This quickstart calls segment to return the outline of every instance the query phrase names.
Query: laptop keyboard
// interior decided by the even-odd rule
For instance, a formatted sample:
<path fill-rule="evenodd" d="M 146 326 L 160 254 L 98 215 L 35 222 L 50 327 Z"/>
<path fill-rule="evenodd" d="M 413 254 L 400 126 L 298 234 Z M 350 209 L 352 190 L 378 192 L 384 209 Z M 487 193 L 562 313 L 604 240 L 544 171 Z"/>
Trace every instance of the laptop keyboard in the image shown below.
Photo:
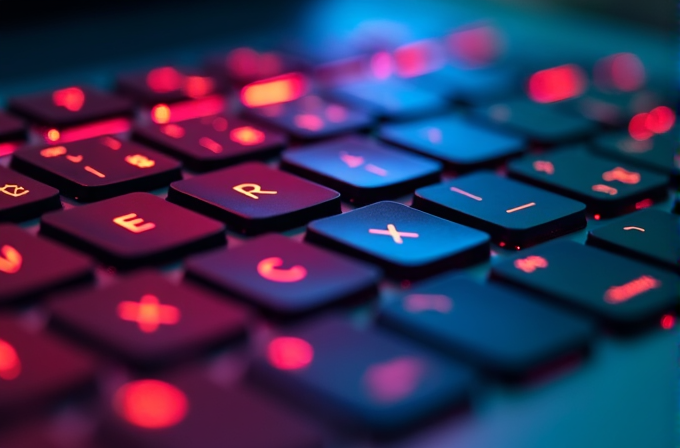
<path fill-rule="evenodd" d="M 239 48 L 196 67 L 164 67 L 112 75 L 110 91 L 78 84 L 11 98 L 0 115 L 0 347 L 0 421 L 1 448 L 46 447 L 172 447 L 305 448 L 328 446 L 329 433 L 397 437 L 440 419 L 469 414 L 472 398 L 488 382 L 523 384 L 558 365 L 563 376 L 590 362 L 587 355 L 601 332 L 633 338 L 673 328 L 680 281 L 679 167 L 672 101 L 640 85 L 605 77 L 614 58 L 538 69 L 471 47 L 444 57 L 437 50 L 491 31 L 474 27 L 449 36 L 321 64 L 282 52 Z M 65 416 L 72 410 L 82 421 L 58 437 L 42 429 Z M 585 245 L 571 239 L 586 228 Z"/>

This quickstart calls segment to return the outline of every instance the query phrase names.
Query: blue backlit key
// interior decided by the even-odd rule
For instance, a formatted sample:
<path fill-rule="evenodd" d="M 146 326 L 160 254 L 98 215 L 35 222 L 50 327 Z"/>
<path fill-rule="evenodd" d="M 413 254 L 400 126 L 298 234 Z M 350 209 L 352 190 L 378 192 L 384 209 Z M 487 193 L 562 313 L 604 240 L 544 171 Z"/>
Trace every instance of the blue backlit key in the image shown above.
<path fill-rule="evenodd" d="M 281 168 L 327 186 L 340 192 L 345 200 L 360 205 L 408 194 L 418 187 L 430 184 L 438 181 L 442 166 L 439 162 L 416 155 L 397 148 L 375 142 L 365 137 L 356 136 L 285 151 L 282 157 Z"/>
<path fill-rule="evenodd" d="M 415 279 L 433 275 L 448 269 L 467 266 L 484 261 L 489 258 L 489 236 L 485 233 L 459 224 L 448 221 L 395 202 L 380 202 L 340 215 L 311 222 L 308 227 L 306 240 L 368 260 L 383 267 L 389 275 L 400 278 Z"/>
<path fill-rule="evenodd" d="M 586 227 L 585 204 L 488 172 L 479 172 L 464 176 L 448 182 L 418 189 L 414 196 L 413 207 L 449 220 L 480 229 L 490 234 L 494 242 L 502 247 L 509 246 L 517 249 L 528 246 Z"/>
<path fill-rule="evenodd" d="M 437 159 L 441 161 L 448 167 L 458 171 L 462 171 L 495 164 L 520 153 L 526 149 L 526 143 L 524 139 L 517 136 L 504 134 L 480 125 L 456 114 L 443 116 L 405 123 L 385 124 L 380 128 L 379 137 L 388 142 Z"/>
<path fill-rule="evenodd" d="M 677 131 L 656 135 L 644 140 L 637 140 L 631 137 L 628 132 L 615 132 L 602 135 L 594 139 L 591 149 L 604 156 L 617 159 L 625 163 L 660 172 L 667 175 L 672 174 L 674 167 L 674 157 L 677 152 Z"/>
<path fill-rule="evenodd" d="M 39 217 L 42 213 L 62 208 L 58 190 L 12 170 L 0 166 L 0 221 L 12 221 L 16 222 Z"/>

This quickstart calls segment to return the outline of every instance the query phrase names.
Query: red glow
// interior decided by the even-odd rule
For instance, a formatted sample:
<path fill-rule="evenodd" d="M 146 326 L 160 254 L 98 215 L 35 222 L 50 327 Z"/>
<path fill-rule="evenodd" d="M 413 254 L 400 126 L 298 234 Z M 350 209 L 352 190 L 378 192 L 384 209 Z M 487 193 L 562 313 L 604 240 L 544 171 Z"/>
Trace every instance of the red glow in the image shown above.
<path fill-rule="evenodd" d="M 550 103 L 580 96 L 585 90 L 587 83 L 586 76 L 582 69 L 573 63 L 539 71 L 535 73 L 530 77 L 528 85 L 528 95 L 533 101 L 541 103 Z"/>
<path fill-rule="evenodd" d="M 662 317 L 660 323 L 662 328 L 665 330 L 669 330 L 673 328 L 675 325 L 675 318 L 673 315 L 667 314 L 663 316 Z"/>
<path fill-rule="evenodd" d="M 80 111 L 85 101 L 85 95 L 81 88 L 73 87 L 67 88 L 55 91 L 52 96 L 53 103 L 57 106 L 63 107 L 72 112 Z"/>
<path fill-rule="evenodd" d="M 215 95 L 200 99 L 173 103 L 171 105 L 159 104 L 153 107 L 151 111 L 151 117 L 154 122 L 160 124 L 171 123 L 218 114 L 223 111 L 225 99 L 219 95 Z"/>
<path fill-rule="evenodd" d="M 171 116 L 171 112 L 169 106 L 162 104 L 158 104 L 152 108 L 151 113 L 151 117 L 154 122 L 159 124 L 168 123 Z"/>
<path fill-rule="evenodd" d="M 450 51 L 456 59 L 472 67 L 478 67 L 490 64 L 496 60 L 502 52 L 504 46 L 502 37 L 496 28 L 488 25 L 468 27 L 456 31 L 448 36 L 445 40 Z"/>
<path fill-rule="evenodd" d="M 228 128 L 228 121 L 223 117 L 215 117 L 212 121 L 212 125 L 215 130 L 219 132 L 223 132 L 227 130 Z"/>
<path fill-rule="evenodd" d="M 117 311 L 118 315 L 122 320 L 136 322 L 142 332 L 149 333 L 155 332 L 161 324 L 166 325 L 174 325 L 178 323 L 180 319 L 180 312 L 178 308 L 174 306 L 161 304 L 159 300 L 155 295 L 147 294 L 142 296 L 139 302 L 123 301 L 118 304 Z"/>
<path fill-rule="evenodd" d="M 617 166 L 613 169 L 609 171 L 604 172 L 602 175 L 603 180 L 608 181 L 618 181 L 627 184 L 639 184 L 641 177 L 639 173 L 626 170 L 626 169 Z"/>
<path fill-rule="evenodd" d="M 644 86 L 646 75 L 644 66 L 637 55 L 630 53 L 619 53 L 601 59 L 595 64 L 594 77 L 595 81 L 601 88 L 611 88 L 626 92 L 631 92 L 639 89 Z"/>
<path fill-rule="evenodd" d="M 118 150 L 122 147 L 122 143 L 118 140 L 112 137 L 108 136 L 105 136 L 100 139 L 101 143 L 106 146 L 113 150 Z"/>
<path fill-rule="evenodd" d="M 149 88 L 155 92 L 160 93 L 168 93 L 179 89 L 181 88 L 184 76 L 174 68 L 170 67 L 162 67 L 151 70 L 146 77 L 146 82 Z"/>
<path fill-rule="evenodd" d="M 540 172 L 544 172 L 549 175 L 553 175 L 555 171 L 555 169 L 553 163 L 549 161 L 545 161 L 537 160 L 538 161 L 534 161 L 532 165 L 535 171 Z"/>
<path fill-rule="evenodd" d="M 644 275 L 623 285 L 610 287 L 605 293 L 604 298 L 605 301 L 612 304 L 616 304 L 624 302 L 652 289 L 659 288 L 662 282 L 648 275 Z"/>
<path fill-rule="evenodd" d="M 224 150 L 223 149 L 222 145 L 208 137 L 201 137 L 199 140 L 199 145 L 217 154 L 222 152 Z"/>
<path fill-rule="evenodd" d="M 183 89 L 187 96 L 194 99 L 202 98 L 212 93 L 215 87 L 215 83 L 212 78 L 199 76 L 187 76 L 185 79 L 185 83 Z"/>
<path fill-rule="evenodd" d="M 601 218 L 602 217 L 598 214 L 596 214 L 592 217 L 596 220 L 600 220 Z"/>
<path fill-rule="evenodd" d="M 538 268 L 544 269 L 548 267 L 548 262 L 544 257 L 532 255 L 522 259 L 518 259 L 514 261 L 514 267 L 526 273 L 533 273 Z M 518 251 L 521 248 L 517 247 Z"/>
<path fill-rule="evenodd" d="M 414 77 L 429 73 L 441 68 L 444 63 L 443 53 L 439 44 L 433 40 L 423 40 L 399 47 L 394 52 L 394 59 L 397 72 L 399 76 L 407 78 Z"/>
<path fill-rule="evenodd" d="M 314 355 L 313 347 L 306 341 L 302 339 L 294 337 L 277 337 L 270 342 L 267 349 L 267 356 L 271 365 L 280 370 L 298 370 L 306 367 L 312 362 Z"/>
<path fill-rule="evenodd" d="M 613 196 L 618 194 L 618 190 L 616 188 L 608 186 L 608 185 L 601 184 L 597 184 L 592 186 L 592 190 L 598 192 L 599 192 Z"/>
<path fill-rule="evenodd" d="M 650 131 L 657 134 L 668 132 L 674 125 L 676 116 L 674 111 L 668 107 L 664 106 L 660 106 L 653 109 L 648 113 L 644 123 L 646 128 Z"/>
<path fill-rule="evenodd" d="M 450 297 L 440 294 L 409 294 L 404 299 L 404 308 L 411 313 L 418 313 L 424 311 L 436 311 L 443 314 L 448 313 L 453 309 L 453 302 Z"/>
<path fill-rule="evenodd" d="M 160 131 L 164 134 L 173 138 L 178 139 L 182 138 L 185 134 L 184 128 L 178 125 L 174 124 L 168 124 L 160 127 Z"/>
<path fill-rule="evenodd" d="M 257 266 L 257 272 L 261 277 L 270 281 L 281 283 L 292 283 L 302 281 L 307 275 L 307 269 L 301 265 L 294 265 L 289 268 L 283 268 L 281 267 L 284 263 L 282 259 L 278 257 L 270 257 L 260 261 Z M 258 189 L 257 193 L 263 194 L 265 192 L 260 189 Z M 249 194 L 255 193 L 255 191 L 250 191 Z M 277 192 L 271 192 L 276 194 Z"/>
<path fill-rule="evenodd" d="M 302 96 L 307 89 L 307 79 L 300 73 L 289 73 L 283 75 L 259 81 L 246 85 L 241 91 L 241 100 L 244 105 L 248 107 L 256 107 L 292 101 Z"/>
<path fill-rule="evenodd" d="M 129 131 L 131 127 L 131 121 L 127 118 L 115 118 L 76 126 L 59 131 L 55 129 L 48 130 L 44 135 L 44 139 L 48 142 L 53 143 L 53 142 L 66 143 L 102 136 L 121 133 Z"/>
<path fill-rule="evenodd" d="M 180 390 L 171 384 L 157 380 L 138 380 L 127 383 L 116 391 L 113 401 L 114 408 L 125 420 L 134 425 L 148 429 L 157 429 L 171 427 L 181 422 L 185 417 L 188 411 L 188 401 L 186 395 Z"/>
<path fill-rule="evenodd" d="M 17 353 L 13 346 L 0 338 L 0 379 L 8 381 L 16 379 L 21 373 L 21 363 Z"/>
<path fill-rule="evenodd" d="M 0 157 L 12 154 L 13 152 L 21 146 L 22 142 L 3 142 L 5 143 L 0 143 Z"/>
<path fill-rule="evenodd" d="M 653 205 L 653 201 L 651 199 L 647 198 L 636 203 L 635 206 L 636 209 L 642 209 L 647 208 Z"/>
<path fill-rule="evenodd" d="M 56 129 L 51 129 L 47 131 L 45 135 L 45 139 L 49 142 L 55 142 L 59 140 L 61 135 L 59 131 Z"/>
<path fill-rule="evenodd" d="M 250 126 L 245 126 L 233 129 L 230 133 L 230 139 L 235 142 L 245 146 L 249 146 L 256 145 L 262 143 L 265 139 L 265 135 L 263 132 L 256 129 Z"/>
<path fill-rule="evenodd" d="M 381 80 L 389 78 L 392 74 L 393 70 L 393 65 L 392 56 L 387 52 L 380 52 L 373 55 L 370 60 L 370 68 L 372 73 L 375 78 Z"/>
<path fill-rule="evenodd" d="M 277 54 L 269 52 L 260 54 L 256 51 L 250 48 L 242 47 L 244 48 L 238 48 L 230 52 L 226 60 L 227 70 L 232 73 L 235 77 L 243 79 L 260 77 L 263 78 L 270 77 L 280 73 L 283 68 L 283 62 Z"/>
<path fill-rule="evenodd" d="M 347 110 L 345 107 L 335 104 L 329 104 L 326 108 L 325 112 L 327 120 L 331 122 L 336 123 L 345 121 L 347 117 Z"/>
<path fill-rule="evenodd" d="M 639 113 L 634 116 L 630 120 L 628 128 L 630 136 L 634 139 L 640 141 L 646 140 L 652 137 L 655 134 L 647 128 L 647 123 L 648 113 Z"/>
<path fill-rule="evenodd" d="M 382 363 L 371 365 L 365 373 L 363 379 L 369 393 L 374 400 L 383 403 L 392 403 L 400 401 L 412 394 L 418 386 L 424 376 L 426 369 L 424 362 L 418 358 L 414 357 L 400 357 Z"/>
<path fill-rule="evenodd" d="M 295 125 L 299 128 L 308 130 L 313 131 L 318 131 L 324 127 L 324 121 L 318 116 L 314 114 L 297 114 L 294 118 Z"/>

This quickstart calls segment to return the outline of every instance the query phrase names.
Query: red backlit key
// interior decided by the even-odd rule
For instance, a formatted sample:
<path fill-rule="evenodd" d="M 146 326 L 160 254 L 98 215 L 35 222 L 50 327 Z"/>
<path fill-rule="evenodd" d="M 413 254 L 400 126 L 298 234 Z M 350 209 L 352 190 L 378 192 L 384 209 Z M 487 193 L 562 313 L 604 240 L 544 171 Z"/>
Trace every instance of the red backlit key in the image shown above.
<path fill-rule="evenodd" d="M 45 212 L 62 208 L 58 190 L 9 169 L 0 166 L 0 221 L 22 221 L 38 217 Z"/>
<path fill-rule="evenodd" d="M 208 375 L 193 369 L 162 378 L 139 378 L 120 384 L 105 394 L 102 439 L 117 447 L 160 448 L 186 448 L 192 446 L 204 448 L 232 447 L 237 448 L 319 448 L 323 446 L 320 435 L 312 424 L 287 407 L 245 384 L 223 385 Z"/>
<path fill-rule="evenodd" d="M 142 271 L 123 278 L 115 285 L 102 289 L 74 292 L 53 298 L 49 307 L 56 324 L 74 333 L 84 340 L 101 345 L 135 365 L 151 365 L 168 362 L 199 353 L 209 346 L 241 336 L 244 332 L 247 317 L 245 311 L 240 307 L 197 287 L 185 284 L 175 285 L 156 272 Z"/>
<path fill-rule="evenodd" d="M 604 217 L 629 212 L 667 196 L 668 177 L 651 171 L 641 169 L 593 154 L 584 147 L 579 146 L 560 149 L 537 156 L 528 156 L 509 162 L 508 171 L 510 176 L 575 199 L 586 204 L 589 211 Z"/>
<path fill-rule="evenodd" d="M 160 103 L 170 103 L 184 100 L 199 99 L 221 91 L 223 87 L 216 79 L 199 73 L 195 73 L 169 66 L 164 66 L 140 73 L 130 73 L 119 76 L 116 82 L 116 90 L 122 94 L 135 100 L 135 102 L 147 105 L 152 105 Z"/>
<path fill-rule="evenodd" d="M 24 140 L 26 137 L 26 124 L 20 119 L 2 111 L 0 111 L 0 142 L 8 142 Z M 0 149 L 0 156 L 4 155 Z"/>
<path fill-rule="evenodd" d="M 372 124 L 373 118 L 363 111 L 352 109 L 334 102 L 329 102 L 315 95 L 308 95 L 294 101 L 245 110 L 247 116 L 283 130 L 297 139 L 307 140 L 318 139 L 365 129 Z"/>
<path fill-rule="evenodd" d="M 381 276 L 379 270 L 367 265 L 307 244 L 297 242 L 281 235 L 272 234 L 260 237 L 234 249 L 213 252 L 190 259 L 187 263 L 187 273 L 192 277 L 225 290 L 271 312 L 287 315 L 298 314 L 343 301 L 366 299 L 376 293 L 376 285 Z"/>
<path fill-rule="evenodd" d="M 641 113 L 645 113 L 662 104 L 663 100 L 661 96 L 651 91 L 643 90 L 637 92 L 607 93 L 597 90 L 589 90 L 585 95 L 559 104 L 560 109 L 571 114 L 575 114 L 586 117 L 605 126 L 627 127 L 634 116 Z"/>
<path fill-rule="evenodd" d="M 414 196 L 413 207 L 420 210 L 466 225 L 482 230 L 490 234 L 495 243 L 508 248 L 522 248 L 581 229 L 586 227 L 585 204 L 488 172 L 477 172 L 443 183 L 418 189 Z"/>
<path fill-rule="evenodd" d="M 262 163 L 252 162 L 172 183 L 168 195 L 168 200 L 225 222 L 235 231 L 247 234 L 254 234 L 269 231 L 280 231 L 304 225 L 311 220 L 340 213 L 340 194 L 333 190 L 285 172 L 273 169 Z"/>
<path fill-rule="evenodd" d="M 481 367 L 511 378 L 520 378 L 546 365 L 585 350 L 592 335 L 592 326 L 588 321 L 507 288 L 489 284 L 482 285 L 467 279 L 452 278 L 421 283 L 407 291 L 388 295 L 379 317 L 385 324 L 453 355 L 462 357 Z"/>
<path fill-rule="evenodd" d="M 240 47 L 232 50 L 225 55 L 211 57 L 206 62 L 206 70 L 217 78 L 224 78 L 238 86 L 242 86 L 248 83 L 276 76 L 299 69 L 299 64 L 291 57 L 275 51 L 259 51 L 253 48 L 245 47 Z"/>
<path fill-rule="evenodd" d="M 639 326 L 658 322 L 659 316 L 676 308 L 680 281 L 675 274 L 595 248 L 582 245 L 572 241 L 553 241 L 523 252 L 516 259 L 502 261 L 492 267 L 492 274 L 495 278 L 528 288 L 572 307 L 582 309 L 594 315 L 606 324 L 622 329 L 634 329 Z"/>
<path fill-rule="evenodd" d="M 376 329 L 358 329 L 339 317 L 325 317 L 274 335 L 259 345 L 254 372 L 271 386 L 287 391 L 296 390 L 294 398 L 306 401 L 323 415 L 327 414 L 347 425 L 368 428 L 380 432 L 398 431 L 447 409 L 455 409 L 467 400 L 474 378 L 472 372 L 462 365 L 431 352 L 408 341 Z"/>
<path fill-rule="evenodd" d="M 126 195 L 60 212 L 55 212 L 44 215 L 41 220 L 41 233 L 91 253 L 103 262 L 124 269 L 130 269 L 141 265 L 167 263 L 190 253 L 226 244 L 224 225 L 204 216 L 165 201 L 159 197 L 146 193 L 132 193 Z"/>
<path fill-rule="evenodd" d="M 15 225 L 3 224 L 0 227 L 0 303 L 21 299 L 34 298 L 45 292 L 52 292 L 61 287 L 90 279 L 95 265 L 89 258 L 61 245 L 46 239 L 33 236 Z"/>
<path fill-rule="evenodd" d="M 11 164 L 12 168 L 29 176 L 40 180 L 59 189 L 62 194 L 85 202 L 103 199 L 131 192 L 159 188 L 181 178 L 180 163 L 171 158 L 139 144 L 122 140 L 109 136 L 105 136 L 61 145 L 23 149 L 14 153 Z"/>
<path fill-rule="evenodd" d="M 288 150 L 283 153 L 281 168 L 327 186 L 340 192 L 345 200 L 360 205 L 409 194 L 415 189 L 438 181 L 442 166 L 439 162 L 410 153 L 397 148 L 375 142 L 365 137 L 354 136 L 302 148 Z"/>
<path fill-rule="evenodd" d="M 197 171 L 211 170 L 234 164 L 249 159 L 263 159 L 276 155 L 288 141 L 284 134 L 263 127 L 237 117 L 220 115 L 193 119 L 175 123 L 138 125 L 134 129 L 134 137 L 181 160 L 187 168 Z"/>
<path fill-rule="evenodd" d="M 33 410 L 44 405 L 51 399 L 64 394 L 91 381 L 94 375 L 94 361 L 89 355 L 69 345 L 49 333 L 30 331 L 15 320 L 7 316 L 0 316 L 0 415 L 4 421 L 27 410 Z"/>
<path fill-rule="evenodd" d="M 625 163 L 660 172 L 667 175 L 672 174 L 676 168 L 674 157 L 677 153 L 677 135 L 673 132 L 653 136 L 645 140 L 637 140 L 631 137 L 628 132 L 617 132 L 602 135 L 594 139 L 591 149 L 604 156 L 618 159 Z"/>
<path fill-rule="evenodd" d="M 127 99 L 90 87 L 80 86 L 78 87 L 68 87 L 48 92 L 33 94 L 11 98 L 9 102 L 9 109 L 27 118 L 36 124 L 61 128 L 110 117 L 132 115 L 132 103 Z"/>
<path fill-rule="evenodd" d="M 243 87 L 240 93 L 240 98 L 243 105 L 250 108 L 258 107 L 288 102 L 298 99 L 306 93 L 308 89 L 308 79 L 301 73 L 294 72 L 281 75 L 274 77 L 256 81 Z"/>

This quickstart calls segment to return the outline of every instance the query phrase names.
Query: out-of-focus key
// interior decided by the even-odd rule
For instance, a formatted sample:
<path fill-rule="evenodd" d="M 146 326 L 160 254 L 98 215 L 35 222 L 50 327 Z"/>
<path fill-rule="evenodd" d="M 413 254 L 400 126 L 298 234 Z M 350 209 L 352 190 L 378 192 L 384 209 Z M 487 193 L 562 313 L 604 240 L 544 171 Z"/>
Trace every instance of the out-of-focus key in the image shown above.
<path fill-rule="evenodd" d="M 488 172 L 479 172 L 464 176 L 448 182 L 422 188 L 415 192 L 413 207 L 449 220 L 480 229 L 490 234 L 494 242 L 502 247 L 509 246 L 519 249 L 584 228 L 586 225 L 585 204 Z"/>
<path fill-rule="evenodd" d="M 674 158 L 678 145 L 676 133 L 668 133 L 654 136 L 644 140 L 633 139 L 628 132 L 617 132 L 602 135 L 594 139 L 591 149 L 604 156 L 621 160 L 622 162 L 670 175 L 674 169 Z"/>
<path fill-rule="evenodd" d="M 225 79 L 238 86 L 242 86 L 248 83 L 272 77 L 300 69 L 300 64 L 291 56 L 275 51 L 261 51 L 248 47 L 240 47 L 232 50 L 225 55 L 211 57 L 206 62 L 206 70 L 216 78 Z"/>
<path fill-rule="evenodd" d="M 54 291 L 61 287 L 83 281 L 91 278 L 94 266 L 90 259 L 68 248 L 49 240 L 33 236 L 15 225 L 7 224 L 0 224 L 0 303 L 21 299 L 35 297 L 42 293 Z"/>
<path fill-rule="evenodd" d="M 39 217 L 42 213 L 62 208 L 58 190 L 14 171 L 0 166 L 0 221 L 11 221 L 18 222 Z"/>
<path fill-rule="evenodd" d="M 366 204 L 380 200 L 393 198 L 410 193 L 418 187 L 430 184 L 438 181 L 442 166 L 439 162 L 406 152 L 400 149 L 377 143 L 365 137 L 349 137 L 329 142 L 285 151 L 282 157 L 281 168 L 327 186 L 343 194 L 343 199 L 358 205 Z"/>
<path fill-rule="evenodd" d="M 124 269 L 130 269 L 141 265 L 167 263 L 190 253 L 215 247 L 225 244 L 225 225 L 214 220 L 166 201 L 149 193 L 132 193 L 126 195 L 60 212 L 55 212 L 43 215 L 41 222 L 41 233 L 90 253 L 105 263 Z"/>
<path fill-rule="evenodd" d="M 155 68 L 145 72 L 131 73 L 120 75 L 116 82 L 116 90 L 123 95 L 131 98 L 137 103 L 148 105 L 160 103 L 167 103 L 202 98 L 222 90 L 223 86 L 215 78 L 169 66 Z"/>
<path fill-rule="evenodd" d="M 492 267 L 493 277 L 530 289 L 576 308 L 584 309 L 609 325 L 623 330 L 632 329 L 655 321 L 665 312 L 675 309 L 680 282 L 677 275 L 600 249 L 582 245 L 572 241 L 554 241 L 528 250 L 512 260 L 505 260 Z"/>
<path fill-rule="evenodd" d="M 0 110 L 0 142 L 17 141 L 26 139 L 26 125 L 21 119 Z M 3 155 L 1 152 L 0 156 Z"/>
<path fill-rule="evenodd" d="M 466 279 L 454 278 L 443 281 L 434 280 L 391 296 L 381 311 L 380 320 L 387 325 L 454 355 L 462 357 L 486 369 L 514 379 L 521 377 L 568 356 L 583 352 L 589 343 L 593 328 L 588 321 L 509 289 L 490 284 L 481 285 Z"/>
<path fill-rule="evenodd" d="M 638 258 L 680 272 L 680 217 L 656 209 L 646 209 L 613 220 L 602 226 L 590 231 L 588 237 L 588 244 L 596 246 L 638 259 Z"/>

